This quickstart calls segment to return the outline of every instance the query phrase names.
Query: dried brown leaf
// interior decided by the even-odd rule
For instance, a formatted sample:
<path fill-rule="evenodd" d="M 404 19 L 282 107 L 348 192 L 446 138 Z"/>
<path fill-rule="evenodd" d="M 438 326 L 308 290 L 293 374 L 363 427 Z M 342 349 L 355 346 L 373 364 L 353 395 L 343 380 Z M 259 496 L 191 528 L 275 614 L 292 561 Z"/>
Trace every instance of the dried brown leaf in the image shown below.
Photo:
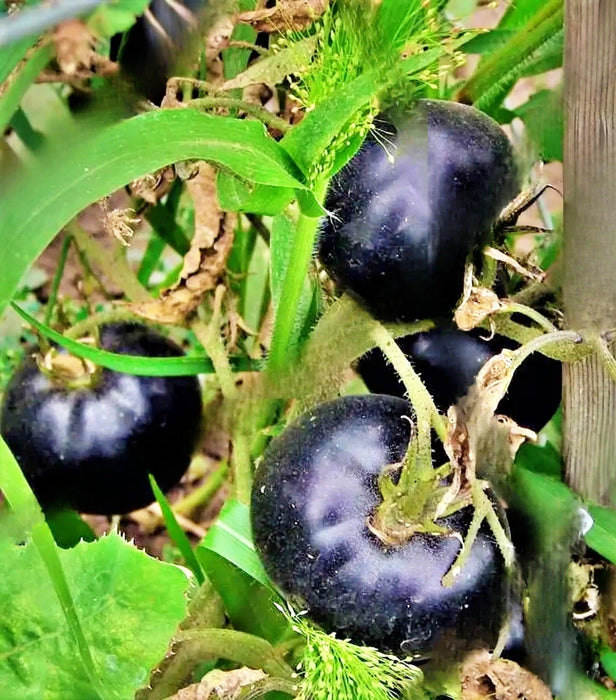
<path fill-rule="evenodd" d="M 67 75 L 75 75 L 79 69 L 90 69 L 93 61 L 95 42 L 94 37 L 83 21 L 76 19 L 70 19 L 59 24 L 54 33 L 54 40 L 56 47 L 56 59 L 62 71 Z"/>
<path fill-rule="evenodd" d="M 231 251 L 236 216 L 222 211 L 218 204 L 215 185 L 216 172 L 210 165 L 203 162 L 199 164 L 199 172 L 194 178 L 186 182 L 187 189 L 193 199 L 195 207 L 195 233 L 191 242 L 191 246 L 184 258 L 184 262 L 179 281 L 175 286 L 164 292 L 159 300 L 129 305 L 134 312 L 146 318 L 161 323 L 182 324 L 188 315 L 195 310 L 206 293 L 216 288 L 226 270 L 226 261 Z"/>
<path fill-rule="evenodd" d="M 536 676 L 511 660 L 493 659 L 490 653 L 485 650 L 471 653 L 466 659 L 462 668 L 462 700 L 552 700 L 553 696 L 547 686 Z"/>
<path fill-rule="evenodd" d="M 481 287 L 473 287 L 468 295 L 456 310 L 454 315 L 454 319 L 459 328 L 464 331 L 468 331 L 480 325 L 486 318 L 502 309 L 502 304 L 495 293 L 489 289 Z"/>
<path fill-rule="evenodd" d="M 215 670 L 205 675 L 199 683 L 193 684 L 179 691 L 169 700 L 212 700 L 216 699 L 223 700 L 233 700 L 238 697 L 243 687 L 253 684 L 266 678 L 266 674 L 262 671 L 244 667 L 239 669 L 228 671 Z"/>
<path fill-rule="evenodd" d="M 263 32 L 298 31 L 308 27 L 325 12 L 330 0 L 279 0 L 275 7 L 259 9 L 240 13 L 235 17 L 237 22 L 251 25 L 256 31 Z"/>

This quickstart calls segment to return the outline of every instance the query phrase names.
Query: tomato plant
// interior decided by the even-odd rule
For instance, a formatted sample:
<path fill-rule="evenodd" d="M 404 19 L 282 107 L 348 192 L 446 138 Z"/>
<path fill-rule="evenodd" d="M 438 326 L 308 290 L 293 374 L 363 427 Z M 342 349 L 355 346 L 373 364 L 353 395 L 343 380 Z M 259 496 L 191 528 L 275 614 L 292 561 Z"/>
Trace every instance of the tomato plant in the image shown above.
<path fill-rule="evenodd" d="M 567 100 L 562 99 L 563 36 L 575 42 L 580 21 L 565 23 L 563 0 L 518 0 L 493 8 L 474 0 L 315 0 L 81 3 L 42 3 L 32 0 L 0 16 L 0 390 L 4 407 L 0 453 L 0 548 L 5 566 L 0 588 L 0 684 L 2 699 L 167 698 L 185 694 L 322 700 L 461 699 L 468 697 L 602 698 L 616 683 L 611 568 L 616 561 L 613 474 L 613 322 L 596 317 L 614 296 L 610 242 L 598 247 L 593 232 L 614 230 L 593 192 L 609 202 L 611 109 L 595 110 L 583 101 L 612 95 L 596 68 L 610 51 L 616 18 L 609 3 L 583 3 L 605 17 L 587 25 L 609 37 L 567 62 Z M 585 179 L 566 162 L 564 225 L 559 179 L 563 148 L 588 133 L 582 162 L 604 170 Z M 589 479 L 599 463 L 596 490 L 583 489 L 570 473 L 575 463 Z M 84 458 L 96 473 L 77 479 Z M 60 448 L 40 456 L 41 439 Z M 367 355 L 374 360 L 376 380 L 366 371 Z M 588 423 L 574 421 L 583 402 Z"/>

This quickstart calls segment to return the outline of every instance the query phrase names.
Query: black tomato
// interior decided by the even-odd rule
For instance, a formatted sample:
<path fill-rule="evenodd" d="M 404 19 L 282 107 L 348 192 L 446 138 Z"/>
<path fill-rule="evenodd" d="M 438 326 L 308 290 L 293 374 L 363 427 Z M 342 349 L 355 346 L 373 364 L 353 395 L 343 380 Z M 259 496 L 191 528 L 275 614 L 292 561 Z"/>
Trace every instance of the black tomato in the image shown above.
<path fill-rule="evenodd" d="M 514 349 L 520 345 L 500 335 L 486 341 L 482 337 L 486 331 L 464 332 L 454 328 L 445 327 L 397 339 L 397 343 L 420 375 L 440 411 L 445 411 L 467 393 L 479 370 L 488 359 L 505 349 Z M 553 415 L 560 404 L 562 380 L 560 363 L 536 352 L 528 358 L 515 373 L 507 393 L 499 405 L 498 412 L 511 417 L 518 424 L 536 431 L 541 429 Z M 357 369 L 370 391 L 404 397 L 404 389 L 393 367 L 386 362 L 380 350 L 374 349 L 359 359 Z"/>
<path fill-rule="evenodd" d="M 39 501 L 46 507 L 68 506 L 80 512 L 107 514 L 127 512 L 145 506 L 154 500 L 147 474 L 152 472 L 162 490 L 170 488 L 179 480 L 187 468 L 198 437 L 202 411 L 200 387 L 195 377 L 142 377 L 102 369 L 95 383 L 88 387 L 68 388 L 53 381 L 40 370 L 33 358 L 27 358 L 8 383 L 2 411 L 0 431 L 14 454 Z M 175 343 L 140 324 L 121 323 L 104 326 L 100 335 L 102 347 L 115 353 L 157 357 L 181 356 L 183 352 Z"/>
<path fill-rule="evenodd" d="M 410 404 L 390 396 L 366 395 L 346 397 L 320 405 L 302 416 L 271 442 L 256 473 L 252 495 L 252 525 L 255 544 L 269 575 L 287 596 L 328 632 L 401 655 L 417 652 L 455 653 L 468 648 L 494 644 L 508 606 L 508 582 L 500 552 L 488 528 L 483 525 L 468 558 L 451 588 L 440 584 L 458 554 L 472 515 L 472 507 L 464 508 L 437 522 L 450 528 L 449 535 L 417 534 L 399 547 L 387 547 L 367 528 L 367 521 L 380 501 L 377 479 L 384 467 L 403 460 L 410 436 Z"/>
<path fill-rule="evenodd" d="M 137 18 L 136 23 L 123 35 L 115 35 L 111 41 L 111 58 L 119 61 L 124 75 L 128 77 L 139 93 L 158 105 L 164 96 L 167 81 L 180 67 L 183 52 L 194 42 L 199 13 L 206 4 L 206 0 L 178 0 L 172 3 L 162 0 L 152 0 L 145 14 Z"/>
<path fill-rule="evenodd" d="M 477 247 L 484 244 L 500 211 L 518 192 L 516 168 L 510 143 L 496 121 L 472 107 L 446 101 L 420 100 L 410 114 L 378 120 L 372 133 L 355 156 L 333 179 L 325 201 L 329 214 L 323 222 L 318 245 L 318 258 L 336 282 L 355 296 L 380 319 L 405 321 L 449 315 L 462 293 L 465 262 Z"/>

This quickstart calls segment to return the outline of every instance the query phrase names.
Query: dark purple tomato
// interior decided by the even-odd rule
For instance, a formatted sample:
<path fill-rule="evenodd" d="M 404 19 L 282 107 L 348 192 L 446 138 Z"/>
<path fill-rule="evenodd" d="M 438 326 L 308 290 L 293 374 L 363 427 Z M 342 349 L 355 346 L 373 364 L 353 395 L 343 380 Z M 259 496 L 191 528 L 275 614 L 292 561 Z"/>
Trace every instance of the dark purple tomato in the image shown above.
<path fill-rule="evenodd" d="M 202 409 L 200 386 L 195 377 L 140 377 L 104 369 L 93 386 L 72 389 L 54 382 L 40 370 L 33 358 L 27 358 L 9 381 L 3 404 L 0 429 L 39 501 L 45 507 L 70 507 L 81 512 L 105 514 L 124 513 L 145 506 L 155 500 L 147 476 L 151 472 L 162 490 L 166 490 L 177 483 L 187 468 L 198 438 Z M 102 348 L 116 353 L 158 357 L 180 356 L 184 353 L 175 343 L 140 324 L 119 323 L 103 326 L 100 336 Z"/>
<path fill-rule="evenodd" d="M 357 154 L 333 179 L 325 201 L 329 215 L 323 221 L 318 246 L 318 258 L 336 282 L 359 299 L 380 319 L 408 321 L 420 318 L 448 316 L 462 293 L 465 262 L 477 247 L 486 241 L 499 213 L 519 190 L 512 148 L 505 134 L 494 120 L 472 107 L 447 101 L 420 100 L 411 113 L 378 120 L 373 131 Z"/>
<path fill-rule="evenodd" d="M 488 341 L 481 338 L 485 331 L 464 332 L 454 328 L 445 327 L 397 339 L 397 343 L 420 375 L 440 411 L 444 411 L 466 394 L 473 383 L 479 370 L 488 359 L 505 349 L 514 349 L 520 346 L 514 341 L 498 335 Z M 518 424 L 536 431 L 541 429 L 553 415 L 560 404 L 562 380 L 560 363 L 536 352 L 528 358 L 515 373 L 507 393 L 498 406 L 498 412 L 511 417 Z M 370 391 L 403 397 L 405 393 L 397 374 L 377 348 L 361 357 L 357 364 L 357 369 Z"/>
<path fill-rule="evenodd" d="M 251 507 L 254 542 L 268 574 L 299 609 L 307 609 L 310 617 L 328 632 L 404 656 L 413 652 L 447 654 L 494 643 L 508 606 L 509 587 L 501 554 L 486 526 L 482 527 L 468 560 L 451 587 L 442 587 L 441 581 L 460 551 L 460 537 L 465 535 L 473 512 L 469 506 L 438 522 L 451 529 L 447 536 L 418 534 L 399 547 L 386 547 L 366 526 L 380 500 L 377 479 L 384 467 L 403 460 L 410 436 L 409 418 L 411 410 L 407 402 L 390 396 L 368 395 L 346 397 L 319 405 L 292 423 L 268 448 L 255 476 Z"/>
<path fill-rule="evenodd" d="M 143 16 L 138 17 L 135 24 L 123 35 L 115 35 L 111 41 L 111 59 L 119 61 L 124 75 L 128 78 L 138 92 L 154 103 L 159 104 L 164 96 L 167 80 L 181 70 L 182 60 L 186 61 L 186 54 L 196 56 L 197 52 L 189 50 L 195 42 L 199 12 L 206 6 L 206 0 L 175 0 L 171 2 L 164 0 L 152 0 Z"/>

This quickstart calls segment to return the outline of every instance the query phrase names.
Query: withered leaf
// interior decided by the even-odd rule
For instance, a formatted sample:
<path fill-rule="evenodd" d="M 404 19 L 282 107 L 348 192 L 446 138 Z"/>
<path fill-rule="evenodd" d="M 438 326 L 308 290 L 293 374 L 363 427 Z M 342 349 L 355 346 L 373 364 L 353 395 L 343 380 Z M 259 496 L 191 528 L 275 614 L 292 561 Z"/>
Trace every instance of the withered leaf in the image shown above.
<path fill-rule="evenodd" d="M 552 694 L 546 685 L 536 676 L 511 660 L 493 659 L 489 651 L 478 651 L 471 654 L 466 658 L 462 668 L 461 678 L 462 682 L 462 700 L 552 700 Z"/>
<path fill-rule="evenodd" d="M 200 162 L 198 175 L 186 182 L 186 186 L 193 199 L 195 207 L 195 231 L 189 251 L 185 256 L 179 281 L 172 287 L 164 292 L 159 300 L 129 305 L 134 312 L 146 318 L 161 323 L 182 324 L 188 315 L 196 309 L 205 294 L 215 288 L 225 273 L 227 259 L 232 247 L 236 216 L 222 211 L 217 203 L 215 183 L 215 170 L 208 163 Z"/>
<path fill-rule="evenodd" d="M 298 31 L 308 27 L 319 17 L 323 14 L 329 4 L 329 0 L 279 0 L 274 8 L 266 8 L 239 13 L 235 18 L 237 22 L 251 25 L 257 32 L 267 32 Z"/>
<path fill-rule="evenodd" d="M 233 700 L 238 697 L 243 687 L 253 684 L 266 678 L 266 674 L 262 671 L 244 667 L 239 669 L 228 671 L 214 670 L 206 674 L 199 683 L 193 684 L 181 690 L 168 700 L 220 700 Z"/>

